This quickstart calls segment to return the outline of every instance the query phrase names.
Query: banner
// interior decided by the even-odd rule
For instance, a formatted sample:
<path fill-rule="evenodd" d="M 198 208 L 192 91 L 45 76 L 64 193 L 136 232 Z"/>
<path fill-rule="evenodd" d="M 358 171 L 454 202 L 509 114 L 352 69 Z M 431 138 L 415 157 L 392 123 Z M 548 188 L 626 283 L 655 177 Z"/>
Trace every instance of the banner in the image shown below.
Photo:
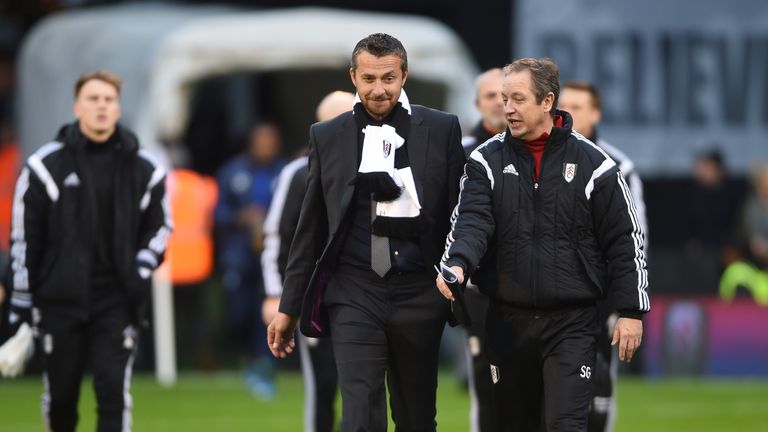
<path fill-rule="evenodd" d="M 725 302 L 714 296 L 683 297 L 656 295 L 651 297 L 651 310 L 644 318 L 643 342 L 640 350 L 645 373 L 651 376 L 673 375 L 706 376 L 768 376 L 768 307 L 757 305 L 752 298 L 738 298 L 731 302 Z"/>
<path fill-rule="evenodd" d="M 515 57 L 552 57 L 561 68 L 561 83 L 569 79 L 590 80 L 600 88 L 603 98 L 603 121 L 600 128 L 601 136 L 624 151 L 634 160 L 642 174 L 681 176 L 691 174 L 695 153 L 714 148 L 722 150 L 730 170 L 744 174 L 756 160 L 768 160 L 768 2 L 761 0 L 634 1 L 626 0 L 517 0 Z"/>

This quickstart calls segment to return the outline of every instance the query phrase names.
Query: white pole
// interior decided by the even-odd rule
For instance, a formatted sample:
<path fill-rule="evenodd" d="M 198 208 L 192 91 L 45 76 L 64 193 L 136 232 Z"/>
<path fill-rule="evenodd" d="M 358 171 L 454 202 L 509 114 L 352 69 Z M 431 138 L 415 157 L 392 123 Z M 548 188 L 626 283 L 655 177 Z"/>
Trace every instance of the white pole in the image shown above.
<path fill-rule="evenodd" d="M 156 378 L 161 385 L 169 387 L 175 385 L 177 378 L 176 351 L 175 344 L 173 299 L 171 282 L 167 263 L 156 271 L 153 278 L 153 321 L 155 350 Z"/>

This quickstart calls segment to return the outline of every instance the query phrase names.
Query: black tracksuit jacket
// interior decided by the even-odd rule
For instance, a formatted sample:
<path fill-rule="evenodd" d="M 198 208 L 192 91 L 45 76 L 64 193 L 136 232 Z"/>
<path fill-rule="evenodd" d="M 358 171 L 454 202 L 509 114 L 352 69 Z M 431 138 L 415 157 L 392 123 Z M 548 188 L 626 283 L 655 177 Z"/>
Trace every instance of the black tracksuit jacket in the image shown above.
<path fill-rule="evenodd" d="M 42 147 L 27 159 L 17 183 L 14 201 L 11 241 L 12 245 L 13 292 L 11 301 L 14 306 L 21 308 L 36 306 L 76 319 L 86 319 L 93 307 L 90 300 L 93 258 L 97 240 L 96 202 L 89 170 L 84 168 L 83 152 L 86 141 L 76 122 L 63 127 L 54 141 Z M 114 278 L 127 299 L 138 305 L 148 293 L 149 280 L 139 276 L 140 267 L 151 272 L 163 261 L 168 236 L 172 225 L 168 211 L 165 184 L 165 171 L 143 150 L 139 150 L 138 141 L 130 131 L 118 125 L 116 132 L 116 169 L 114 173 L 114 215 L 113 259 L 117 273 Z"/>
<path fill-rule="evenodd" d="M 463 267 L 466 274 L 471 275 L 492 302 L 527 309 L 555 309 L 593 303 L 610 291 L 614 292 L 615 306 L 622 315 L 638 318 L 650 308 L 646 288 L 648 283 L 642 232 L 628 188 L 616 164 L 605 152 L 582 136 L 571 131 L 572 119 L 567 112 L 557 111 L 563 118 L 563 127 L 553 127 L 542 157 L 540 179 L 534 182 L 534 158 L 524 142 L 505 133 L 496 135 L 473 151 L 465 167 L 459 202 L 452 216 L 452 229 L 447 238 L 443 262 Z"/>

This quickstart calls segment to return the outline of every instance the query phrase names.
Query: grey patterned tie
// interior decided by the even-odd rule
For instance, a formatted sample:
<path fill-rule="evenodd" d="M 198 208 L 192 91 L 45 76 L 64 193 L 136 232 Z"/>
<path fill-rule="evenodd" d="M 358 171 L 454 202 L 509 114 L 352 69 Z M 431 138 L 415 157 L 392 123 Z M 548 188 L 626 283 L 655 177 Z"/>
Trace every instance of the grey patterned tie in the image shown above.
<path fill-rule="evenodd" d="M 371 236 L 371 267 L 380 277 L 384 277 L 391 268 L 391 261 L 389 243 L 389 238 L 376 235 L 372 233 Z M 376 208 L 377 202 L 371 198 L 371 222 L 376 218 Z"/>

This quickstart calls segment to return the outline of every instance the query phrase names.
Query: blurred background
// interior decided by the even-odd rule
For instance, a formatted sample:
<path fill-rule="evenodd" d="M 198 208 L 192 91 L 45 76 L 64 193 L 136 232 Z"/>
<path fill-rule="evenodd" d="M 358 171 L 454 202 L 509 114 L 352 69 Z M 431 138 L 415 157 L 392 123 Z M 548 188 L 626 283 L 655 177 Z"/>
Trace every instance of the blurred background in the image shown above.
<path fill-rule="evenodd" d="M 600 135 L 631 157 L 643 181 L 649 230 L 648 251 L 652 310 L 645 319 L 645 336 L 639 359 L 625 367 L 627 399 L 647 400 L 642 394 L 665 380 L 684 378 L 692 385 L 678 390 L 692 398 L 700 383 L 730 381 L 745 402 L 732 413 L 734 419 L 749 411 L 757 425 L 768 419 L 768 235 L 768 6 L 764 0 L 648 0 L 644 2 L 625 0 L 450 0 L 212 1 L 4 0 L 0 5 L 0 255 L 7 260 L 12 195 L 17 173 L 25 157 L 53 138 L 60 125 L 71 120 L 72 85 L 81 73 L 104 68 L 123 76 L 122 120 L 172 171 L 169 181 L 177 226 L 161 285 L 171 287 L 167 297 L 155 296 L 155 318 L 143 341 L 137 368 L 169 385 L 176 383 L 176 370 L 183 372 L 177 388 L 184 388 L 184 373 L 237 371 L 244 361 L 227 294 L 227 249 L 223 196 L 216 179 L 231 158 L 261 145 L 253 132 L 254 124 L 268 122 L 279 132 L 263 155 L 262 165 L 277 170 L 305 145 L 318 101 L 332 90 L 354 91 L 347 72 L 353 45 L 366 34 L 385 31 L 401 39 L 408 51 L 410 72 L 407 89 L 411 101 L 457 114 L 467 134 L 479 119 L 474 103 L 476 74 L 526 56 L 552 57 L 561 68 L 561 81 L 576 79 L 594 82 L 604 96 Z M 662 425 L 713 414 L 710 408 L 688 411 L 688 417 L 649 425 L 621 401 L 619 423 L 626 431 L 643 424 L 653 430 L 683 430 Z M 447 336 L 443 388 L 461 387 L 461 372 L 453 372 L 452 339 Z M 0 383 L 0 413 L 6 411 L 11 386 Z M 279 368 L 298 369 L 296 357 Z M 462 395 L 452 410 L 466 410 Z M 739 392 L 745 382 L 759 387 Z M 254 218 L 256 244 L 260 220 Z M 750 403 L 764 407 L 753 414 Z M 284 430 L 274 425 L 261 430 Z"/>

